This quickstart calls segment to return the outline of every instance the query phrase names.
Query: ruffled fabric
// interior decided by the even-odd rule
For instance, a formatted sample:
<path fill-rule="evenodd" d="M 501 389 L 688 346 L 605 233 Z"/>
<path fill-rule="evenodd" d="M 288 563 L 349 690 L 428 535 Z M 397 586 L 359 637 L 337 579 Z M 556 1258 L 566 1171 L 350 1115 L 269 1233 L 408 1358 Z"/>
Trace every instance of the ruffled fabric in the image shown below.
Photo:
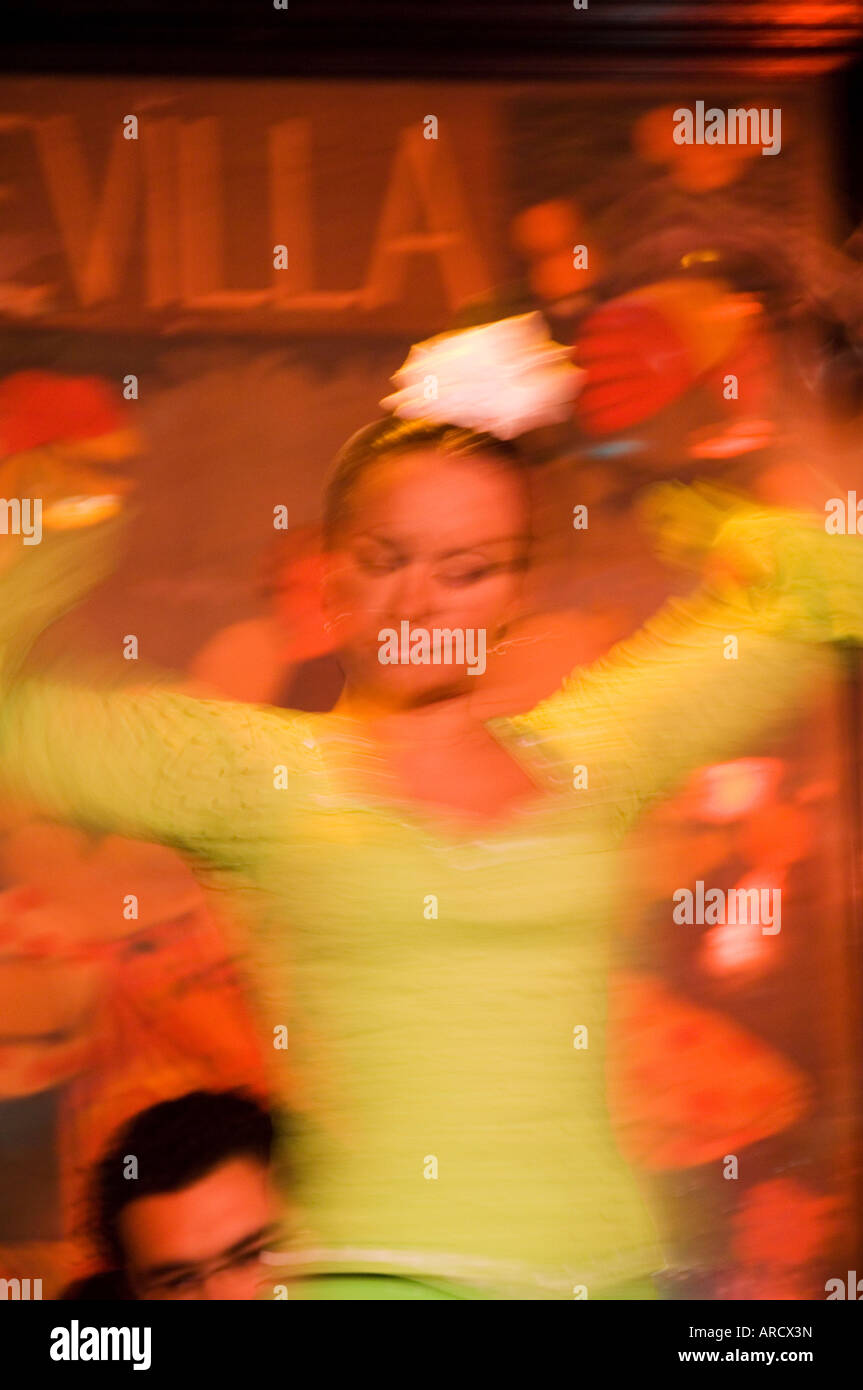
<path fill-rule="evenodd" d="M 744 499 L 706 484 L 685 487 L 676 483 L 654 487 L 644 505 L 645 516 L 652 525 L 657 549 L 671 559 L 703 570 L 705 594 L 723 604 L 749 627 L 804 642 L 853 643 L 863 642 L 863 538 L 857 535 L 828 534 L 824 517 L 784 509 L 757 507 Z"/>
<path fill-rule="evenodd" d="M 129 518 L 118 515 L 96 526 L 52 533 L 36 545 L 27 546 L 19 536 L 0 536 L 0 680 L 7 682 L 13 677 L 34 641 L 44 629 L 78 604 L 116 569 L 121 553 L 122 540 Z"/>
<path fill-rule="evenodd" d="M 561 778 L 578 766 L 587 770 L 586 801 L 603 803 L 611 832 L 621 836 L 645 809 L 680 785 L 698 767 L 751 753 L 760 741 L 785 736 L 837 672 L 839 646 L 863 641 L 863 538 L 828 535 L 818 518 L 752 506 L 714 488 L 667 485 L 652 491 L 645 514 L 665 558 L 702 574 L 702 582 L 689 598 L 669 600 L 642 628 L 589 667 L 574 673 L 557 692 L 515 720 L 489 722 L 493 732 L 506 728 L 562 768 Z"/>

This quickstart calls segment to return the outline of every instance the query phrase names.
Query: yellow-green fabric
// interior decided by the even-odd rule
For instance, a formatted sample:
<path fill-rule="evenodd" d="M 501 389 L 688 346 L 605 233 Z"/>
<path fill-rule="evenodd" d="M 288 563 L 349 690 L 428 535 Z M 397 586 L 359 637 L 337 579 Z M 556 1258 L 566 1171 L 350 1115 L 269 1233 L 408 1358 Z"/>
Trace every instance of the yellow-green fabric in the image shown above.
<path fill-rule="evenodd" d="M 290 1288 L 289 1297 L 295 1301 L 448 1301 L 457 1300 L 486 1301 L 495 1295 L 468 1285 L 442 1282 L 434 1285 L 422 1281 L 383 1275 L 345 1275 L 333 1274 L 315 1276 L 295 1281 Z M 630 1282 L 595 1294 L 595 1301 L 652 1301 L 659 1297 L 656 1287 L 648 1278 Z"/>
<path fill-rule="evenodd" d="M 826 536 L 819 524 L 775 513 L 728 512 L 711 543 L 715 553 L 751 553 L 764 561 L 770 584 L 708 592 L 670 604 L 643 631 L 522 718 L 490 721 L 489 730 L 537 777 L 538 799 L 498 831 L 457 832 L 447 820 L 369 792 L 363 774 L 375 751 L 345 720 L 198 699 L 166 690 L 96 692 L 14 675 L 25 646 L 42 624 L 88 589 L 91 567 L 105 567 L 90 534 L 48 542 L 0 580 L 7 662 L 0 739 L 4 785 L 48 814 L 101 830 L 158 840 L 194 856 L 204 880 L 228 892 L 253 925 L 249 968 L 266 1037 L 288 1028 L 288 1050 L 272 1049 L 273 1083 L 294 1113 L 291 1153 L 300 1219 L 290 1259 L 293 1272 L 378 1273 L 459 1283 L 502 1298 L 590 1298 L 662 1267 L 662 1254 L 638 1184 L 618 1152 L 606 1105 L 604 1047 L 607 977 L 613 923 L 639 893 L 622 868 L 621 838 L 638 813 L 699 765 L 738 755 L 767 732 L 785 728 L 836 662 L 826 642 L 863 636 L 863 546 L 852 538 Z M 573 787 L 573 768 L 586 768 L 587 786 Z"/>

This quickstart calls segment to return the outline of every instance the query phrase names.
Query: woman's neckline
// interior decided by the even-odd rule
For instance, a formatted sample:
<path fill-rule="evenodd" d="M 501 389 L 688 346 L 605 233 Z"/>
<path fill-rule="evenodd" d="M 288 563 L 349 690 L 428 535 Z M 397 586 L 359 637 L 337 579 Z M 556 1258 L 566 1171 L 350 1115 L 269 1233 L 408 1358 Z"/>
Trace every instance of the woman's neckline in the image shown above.
<path fill-rule="evenodd" d="M 477 722 L 536 783 L 536 793 L 514 801 L 504 814 L 492 820 L 481 814 L 473 815 L 442 804 L 399 796 L 396 791 L 385 793 L 350 784 L 351 776 L 335 750 L 349 746 L 380 763 L 385 760 L 380 745 L 352 718 L 331 711 L 302 715 L 317 750 L 333 796 L 342 804 L 375 810 L 404 824 L 413 824 L 435 839 L 469 844 L 507 837 L 522 831 L 539 816 L 546 816 L 561 807 L 563 786 L 556 762 L 546 755 L 538 741 L 523 729 L 517 716 L 494 716 Z"/>

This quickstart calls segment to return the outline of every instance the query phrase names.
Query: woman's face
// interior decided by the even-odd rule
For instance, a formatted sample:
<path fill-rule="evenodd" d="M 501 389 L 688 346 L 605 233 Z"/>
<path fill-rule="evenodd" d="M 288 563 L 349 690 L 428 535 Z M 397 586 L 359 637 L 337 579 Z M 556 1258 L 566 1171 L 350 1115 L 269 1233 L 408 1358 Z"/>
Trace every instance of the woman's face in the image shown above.
<path fill-rule="evenodd" d="M 482 655 L 494 645 L 504 624 L 517 614 L 529 549 L 528 496 L 524 479 L 489 454 L 460 459 L 429 448 L 386 458 L 368 468 L 350 498 L 349 511 L 327 563 L 326 602 L 352 692 L 362 691 L 394 706 L 428 701 L 475 688 L 485 664 Z M 464 632 L 465 646 L 462 664 L 447 663 L 431 649 L 431 660 L 391 663 L 379 659 L 394 651 L 382 633 L 396 633 L 401 644 L 405 622 L 410 633 L 443 629 Z"/>

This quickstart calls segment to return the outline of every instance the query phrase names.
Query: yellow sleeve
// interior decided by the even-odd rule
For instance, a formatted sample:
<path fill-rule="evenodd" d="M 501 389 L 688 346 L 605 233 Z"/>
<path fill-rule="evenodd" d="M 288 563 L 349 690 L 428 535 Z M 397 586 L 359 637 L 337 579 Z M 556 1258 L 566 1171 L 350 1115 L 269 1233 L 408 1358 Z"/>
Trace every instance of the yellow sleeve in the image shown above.
<path fill-rule="evenodd" d="M 295 769 L 302 754 L 302 720 L 228 701 L 198 699 L 155 683 L 129 690 L 118 682 L 104 688 L 81 687 L 61 681 L 19 675 L 28 646 L 42 628 L 79 599 L 112 568 L 119 530 L 110 525 L 95 533 L 73 533 L 44 540 L 39 555 L 20 559 L 0 576 L 0 790 L 42 814 L 97 830 L 162 842 L 227 866 L 245 863 L 263 829 L 284 815 L 286 793 L 274 772 L 274 762 Z"/>
<path fill-rule="evenodd" d="M 822 520 L 792 513 L 737 507 L 724 513 L 705 547 L 710 575 L 691 598 L 671 600 L 640 630 L 586 670 L 572 674 L 559 691 L 513 723 L 527 741 L 542 745 L 551 758 L 586 768 L 590 785 L 600 785 L 622 828 L 655 799 L 669 793 L 699 765 L 742 755 L 763 737 L 788 731 L 841 665 L 837 646 L 863 642 L 863 541 L 856 537 L 826 535 Z"/>

